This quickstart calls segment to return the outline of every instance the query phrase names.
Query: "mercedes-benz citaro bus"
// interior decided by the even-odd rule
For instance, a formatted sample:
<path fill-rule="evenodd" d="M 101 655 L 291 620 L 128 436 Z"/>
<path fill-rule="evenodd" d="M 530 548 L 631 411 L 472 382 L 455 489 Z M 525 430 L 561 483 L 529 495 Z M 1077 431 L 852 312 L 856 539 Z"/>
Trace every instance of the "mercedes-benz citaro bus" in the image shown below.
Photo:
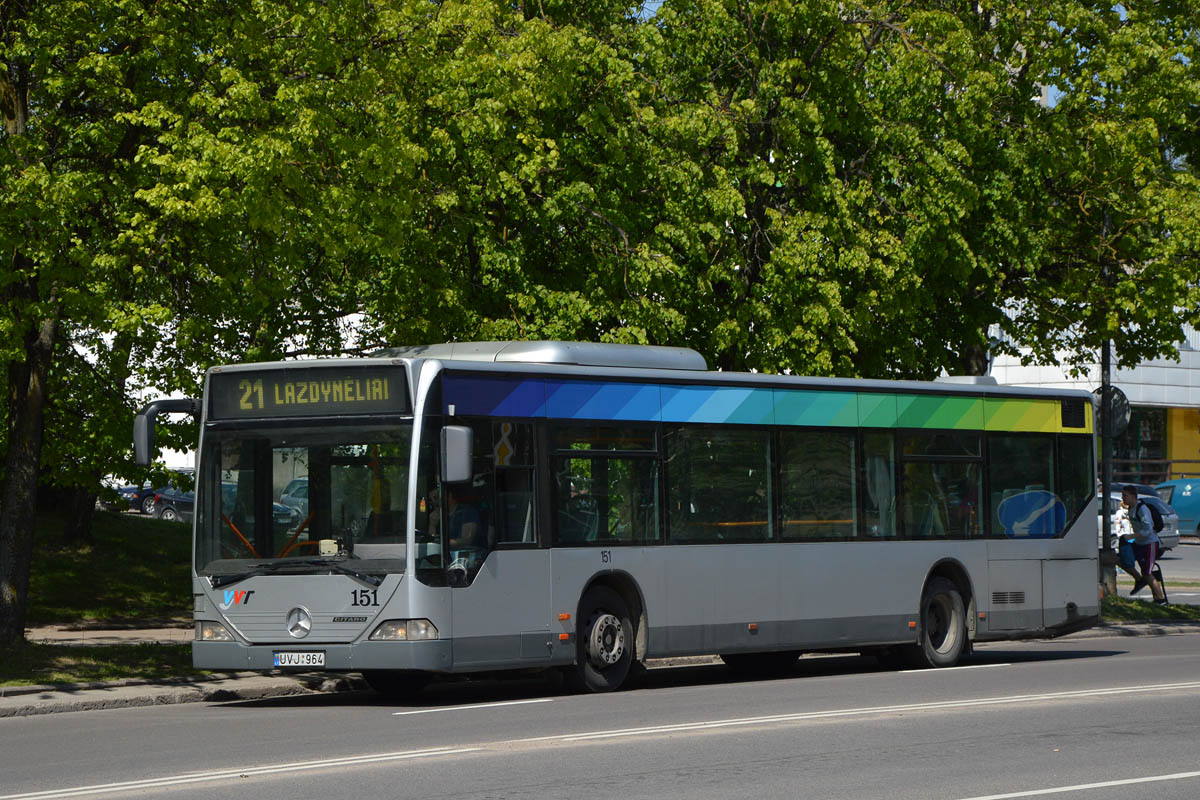
<path fill-rule="evenodd" d="M 618 690 L 651 658 L 714 653 L 739 670 L 780 669 L 806 650 L 876 653 L 885 663 L 952 666 L 977 642 L 1060 635 L 1095 624 L 1099 615 L 1093 415 L 1090 393 L 1010 388 L 980 381 L 904 382 L 794 377 L 709 371 L 699 353 L 680 348 L 565 342 L 476 342 L 388 349 L 374 357 L 222 366 L 208 370 L 202 399 L 150 402 L 134 423 L 138 462 L 150 462 L 156 413 L 190 411 L 200 420 L 193 560 L 194 666 L 214 670 L 322 670 L 360 673 L 379 692 L 407 695 L 438 675 L 559 667 L 584 691 Z M 281 497 L 300 514 L 275 514 Z"/>

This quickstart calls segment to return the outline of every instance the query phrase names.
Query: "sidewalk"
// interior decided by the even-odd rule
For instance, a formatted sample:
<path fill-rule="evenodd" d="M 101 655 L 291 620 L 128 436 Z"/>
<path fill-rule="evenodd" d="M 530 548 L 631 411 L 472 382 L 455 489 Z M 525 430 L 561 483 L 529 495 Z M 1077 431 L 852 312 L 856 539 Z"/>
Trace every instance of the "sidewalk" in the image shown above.
<path fill-rule="evenodd" d="M 366 690 L 366 685 L 358 675 L 330 673 L 267 674 L 252 672 L 214 674 L 197 679 L 176 679 L 153 681 L 130 680 L 100 683 L 46 686 L 0 686 L 0 717 L 27 716 L 63 712 L 196 702 L 219 702 Z M 94 645 L 128 643 L 183 643 L 192 639 L 190 626 L 144 629 L 95 630 L 59 628 L 36 628 L 26 631 L 29 641 Z M 1179 621 L 1136 623 L 1108 623 L 1063 637 L 1059 641 L 1126 636 L 1180 635 L 1200 633 L 1200 623 Z M 714 655 L 694 658 L 653 660 L 647 666 L 651 668 L 691 664 L 721 663 Z"/>
<path fill-rule="evenodd" d="M 0 717 L 27 716 L 62 712 L 196 702 L 222 702 L 367 689 L 365 683 L 356 676 L 323 673 L 265 674 L 254 672 L 214 673 L 197 679 L 135 680 L 59 685 L 0 686 Z M 191 620 L 183 620 L 165 627 L 97 629 L 84 626 L 52 626 L 26 629 L 26 639 L 31 642 L 94 646 L 121 644 L 188 644 L 194 636 Z"/>
<path fill-rule="evenodd" d="M 25 635 L 28 642 L 98 646 L 103 645 L 148 643 L 165 644 L 185 644 L 192 641 L 194 626 L 190 619 L 182 619 L 159 627 L 148 628 L 131 624 L 125 627 L 108 627 L 101 629 L 84 625 L 51 626 L 26 628 Z"/>

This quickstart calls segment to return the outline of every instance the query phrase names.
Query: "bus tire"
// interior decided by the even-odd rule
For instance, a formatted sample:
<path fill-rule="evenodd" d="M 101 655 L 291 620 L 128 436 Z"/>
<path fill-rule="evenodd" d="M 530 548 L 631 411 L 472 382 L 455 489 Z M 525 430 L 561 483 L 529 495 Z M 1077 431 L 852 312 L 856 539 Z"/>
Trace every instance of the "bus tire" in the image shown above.
<path fill-rule="evenodd" d="M 967 635 L 965 606 L 961 595 L 953 582 L 945 578 L 937 577 L 928 583 L 922 597 L 920 609 L 920 639 L 913 652 L 917 667 L 948 667 L 956 664 L 967 648 Z"/>
<path fill-rule="evenodd" d="M 408 700 L 413 698 L 417 695 L 430 683 L 432 676 L 426 673 L 414 671 L 394 670 L 363 670 L 362 675 L 369 688 L 391 700 Z"/>
<path fill-rule="evenodd" d="M 598 693 L 618 690 L 623 687 L 632 672 L 634 637 L 632 624 L 627 606 L 618 593 L 604 586 L 596 586 L 588 591 L 581 602 L 576 647 L 576 664 L 570 675 L 572 687 L 578 691 Z"/>

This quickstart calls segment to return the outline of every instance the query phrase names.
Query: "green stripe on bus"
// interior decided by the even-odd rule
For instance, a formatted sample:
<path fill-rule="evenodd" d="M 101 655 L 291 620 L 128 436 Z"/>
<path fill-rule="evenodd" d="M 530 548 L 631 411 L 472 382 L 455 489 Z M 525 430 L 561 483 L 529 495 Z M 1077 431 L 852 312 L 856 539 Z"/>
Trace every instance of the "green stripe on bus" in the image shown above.
<path fill-rule="evenodd" d="M 1062 432 L 1060 403 L 1056 400 L 996 399 L 989 399 L 985 401 L 986 430 L 998 431 L 1041 432 L 1051 433 Z M 1088 424 L 1090 431 L 1090 421 L 1085 420 Z"/>
<path fill-rule="evenodd" d="M 858 395 L 850 392 L 816 392 L 777 390 L 774 392 L 775 404 L 774 423 L 782 425 L 801 425 L 843 427 L 855 427 L 858 423 Z"/>

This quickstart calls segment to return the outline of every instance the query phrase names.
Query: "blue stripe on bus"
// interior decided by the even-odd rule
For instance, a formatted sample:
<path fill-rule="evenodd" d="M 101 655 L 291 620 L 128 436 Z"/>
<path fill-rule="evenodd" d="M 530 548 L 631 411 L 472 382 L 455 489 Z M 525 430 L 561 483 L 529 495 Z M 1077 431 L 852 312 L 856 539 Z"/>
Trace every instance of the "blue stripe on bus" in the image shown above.
<path fill-rule="evenodd" d="M 987 399 L 972 397 L 723 386 L 699 386 L 537 378 L 446 375 L 443 393 L 444 412 L 454 405 L 454 414 L 507 417 L 725 424 L 820 426 L 824 427 L 931 428 L 973 430 L 996 429 L 1054 432 L 1062 430 L 1057 401 L 1021 398 Z M 1007 427 L 991 421 L 1012 417 Z M 1090 427 L 1077 432 L 1089 433 Z"/>

